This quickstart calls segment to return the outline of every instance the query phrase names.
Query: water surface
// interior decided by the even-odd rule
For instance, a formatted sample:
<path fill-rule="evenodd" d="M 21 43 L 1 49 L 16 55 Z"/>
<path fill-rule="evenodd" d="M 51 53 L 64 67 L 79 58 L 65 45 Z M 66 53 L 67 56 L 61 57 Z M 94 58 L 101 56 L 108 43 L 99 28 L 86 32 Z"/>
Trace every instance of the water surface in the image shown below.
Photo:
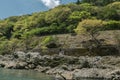
<path fill-rule="evenodd" d="M 32 71 L 22 70 L 14 70 L 4 69 L 0 69 L 0 80 L 53 80 L 52 77 L 44 74 L 42 74 L 36 71 Z"/>

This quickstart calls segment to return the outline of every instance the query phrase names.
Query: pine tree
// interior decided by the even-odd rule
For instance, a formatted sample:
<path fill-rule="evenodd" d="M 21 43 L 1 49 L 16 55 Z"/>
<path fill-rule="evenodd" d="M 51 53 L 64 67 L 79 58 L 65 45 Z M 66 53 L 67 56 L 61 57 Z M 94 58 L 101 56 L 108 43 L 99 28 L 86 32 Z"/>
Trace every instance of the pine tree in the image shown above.
<path fill-rule="evenodd" d="M 80 4 L 80 0 L 77 0 L 76 4 Z"/>

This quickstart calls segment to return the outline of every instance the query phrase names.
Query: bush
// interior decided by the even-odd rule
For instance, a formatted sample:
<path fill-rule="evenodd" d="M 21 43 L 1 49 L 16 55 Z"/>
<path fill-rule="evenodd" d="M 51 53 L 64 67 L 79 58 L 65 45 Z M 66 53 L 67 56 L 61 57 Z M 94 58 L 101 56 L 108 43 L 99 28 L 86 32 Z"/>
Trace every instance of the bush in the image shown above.
<path fill-rule="evenodd" d="M 95 20 L 89 19 L 85 19 L 87 20 L 84 20 L 78 24 L 77 28 L 75 29 L 76 33 L 80 34 L 81 33 L 89 33 L 87 34 L 92 35 L 96 34 L 96 33 L 104 28 L 105 22 L 101 20 L 99 20 L 93 19 Z"/>
<path fill-rule="evenodd" d="M 103 6 L 111 3 L 117 1 L 120 1 L 118 0 L 81 0 L 82 3 L 90 3 L 94 5 L 101 6 Z"/>
<path fill-rule="evenodd" d="M 116 10 L 112 8 L 107 8 L 107 7 L 103 9 L 102 15 L 102 19 L 109 20 L 119 20 L 119 16 Z"/>
<path fill-rule="evenodd" d="M 9 41 L 5 40 L 7 41 L 1 41 L 0 46 L 0 54 L 5 55 L 6 54 L 10 54 L 14 53 L 14 52 L 17 47 L 18 42 L 17 44 L 18 41 L 14 40 Z"/>
<path fill-rule="evenodd" d="M 78 20 L 76 21 L 80 20 L 79 21 L 83 19 L 90 18 L 90 14 L 91 15 L 89 12 L 85 11 L 80 11 L 82 12 L 78 11 L 74 11 L 70 16 L 69 18 L 73 20 Z"/>
<path fill-rule="evenodd" d="M 114 2 L 112 3 L 107 5 L 107 7 L 119 10 L 120 8 L 120 2 Z"/>
<path fill-rule="evenodd" d="M 4 36 L 8 39 L 10 39 L 10 38 L 12 35 L 13 28 L 13 24 L 9 22 L 4 23 L 6 22 L 4 22 L 0 24 L 0 35 Z"/>
<path fill-rule="evenodd" d="M 102 8 L 101 9 L 101 13 L 99 13 L 101 19 L 108 20 L 119 20 L 120 18 L 120 2 L 116 2 L 109 4 L 106 6 Z"/>
<path fill-rule="evenodd" d="M 98 15 L 101 8 L 102 7 L 93 6 L 92 4 L 86 3 L 82 3 L 84 4 L 80 4 L 80 7 L 81 11 L 86 11 L 90 13 L 92 17 L 93 16 L 97 16 Z"/>
<path fill-rule="evenodd" d="M 70 8 L 63 6 L 59 6 L 55 8 L 50 10 L 50 11 L 46 13 L 45 20 L 47 23 L 59 22 L 58 23 L 65 21 L 71 12 Z"/>
<path fill-rule="evenodd" d="M 44 38 L 43 39 L 41 43 L 43 47 L 50 48 L 57 48 L 58 46 L 57 38 L 52 36 L 48 36 Z"/>
<path fill-rule="evenodd" d="M 80 11 L 80 6 L 76 4 L 72 3 L 68 3 L 70 4 L 65 5 L 70 8 L 72 12 L 75 11 Z"/>
<path fill-rule="evenodd" d="M 105 30 L 120 30 L 120 21 L 108 21 L 106 25 Z"/>
<path fill-rule="evenodd" d="M 70 33 L 74 33 L 74 29 L 77 27 L 74 25 L 70 25 L 67 27 L 67 31 Z"/>
<path fill-rule="evenodd" d="M 5 41 L 1 43 L 0 46 L 0 54 L 4 55 L 5 54 L 9 54 L 10 50 L 9 52 L 8 42 L 6 41 Z"/>

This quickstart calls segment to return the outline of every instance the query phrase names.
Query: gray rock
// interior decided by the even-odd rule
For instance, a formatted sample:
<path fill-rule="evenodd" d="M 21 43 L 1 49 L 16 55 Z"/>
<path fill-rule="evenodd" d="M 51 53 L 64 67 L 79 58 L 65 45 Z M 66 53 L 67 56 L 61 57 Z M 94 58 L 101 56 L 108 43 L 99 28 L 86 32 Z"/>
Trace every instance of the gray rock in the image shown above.
<path fill-rule="evenodd" d="M 93 68 L 89 69 L 84 69 L 78 70 L 74 72 L 73 77 L 75 80 L 80 80 L 80 78 L 91 78 L 102 79 L 103 77 L 103 79 L 106 78 L 107 78 L 107 74 L 105 74 L 111 71 L 112 70 L 106 69 L 102 69 Z"/>
<path fill-rule="evenodd" d="M 13 54 L 13 55 L 16 60 L 18 57 L 19 61 L 25 61 L 26 59 L 26 53 L 21 51 L 18 51 Z"/>
<path fill-rule="evenodd" d="M 64 70 L 60 68 L 56 67 L 56 68 L 49 69 L 46 73 L 48 74 L 52 74 L 53 75 L 58 73 L 62 74 L 65 70 Z"/>
<path fill-rule="evenodd" d="M 49 70 L 51 70 L 51 68 L 49 67 L 43 67 L 39 65 L 33 70 L 38 71 L 44 73 L 45 73 Z"/>
<path fill-rule="evenodd" d="M 73 80 L 73 72 L 71 71 L 66 71 L 60 75 L 63 77 L 64 77 L 65 80 Z"/>
<path fill-rule="evenodd" d="M 120 69 L 116 69 L 118 70 L 114 70 L 108 73 L 107 75 L 109 79 L 114 80 L 120 80 Z"/>
<path fill-rule="evenodd" d="M 55 76 L 55 79 L 53 80 L 66 80 L 66 78 L 60 74 L 58 72 Z"/>
<path fill-rule="evenodd" d="M 26 52 L 26 57 L 29 58 L 40 58 L 41 57 L 39 52 L 28 52 L 27 54 Z"/>
<path fill-rule="evenodd" d="M 7 62 L 5 63 L 5 67 L 3 68 L 11 69 L 15 69 L 16 67 L 16 62 L 12 61 Z"/>
<path fill-rule="evenodd" d="M 28 65 L 27 64 L 26 62 L 17 62 L 16 67 L 16 69 L 26 69 L 24 68 Z"/>
<path fill-rule="evenodd" d="M 29 64 L 28 67 L 30 69 L 35 69 L 37 67 L 33 64 Z"/>

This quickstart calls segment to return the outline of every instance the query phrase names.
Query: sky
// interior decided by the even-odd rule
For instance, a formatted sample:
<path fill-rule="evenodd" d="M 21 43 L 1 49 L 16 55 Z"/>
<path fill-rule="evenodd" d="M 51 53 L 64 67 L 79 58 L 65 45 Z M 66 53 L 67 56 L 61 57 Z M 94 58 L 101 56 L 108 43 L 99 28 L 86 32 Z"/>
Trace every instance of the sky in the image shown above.
<path fill-rule="evenodd" d="M 0 19 L 2 19 L 12 16 L 17 16 L 26 14 L 30 14 L 36 12 L 45 11 L 49 9 L 53 8 L 61 4 L 65 4 L 76 1 L 74 0 L 0 0 Z"/>

